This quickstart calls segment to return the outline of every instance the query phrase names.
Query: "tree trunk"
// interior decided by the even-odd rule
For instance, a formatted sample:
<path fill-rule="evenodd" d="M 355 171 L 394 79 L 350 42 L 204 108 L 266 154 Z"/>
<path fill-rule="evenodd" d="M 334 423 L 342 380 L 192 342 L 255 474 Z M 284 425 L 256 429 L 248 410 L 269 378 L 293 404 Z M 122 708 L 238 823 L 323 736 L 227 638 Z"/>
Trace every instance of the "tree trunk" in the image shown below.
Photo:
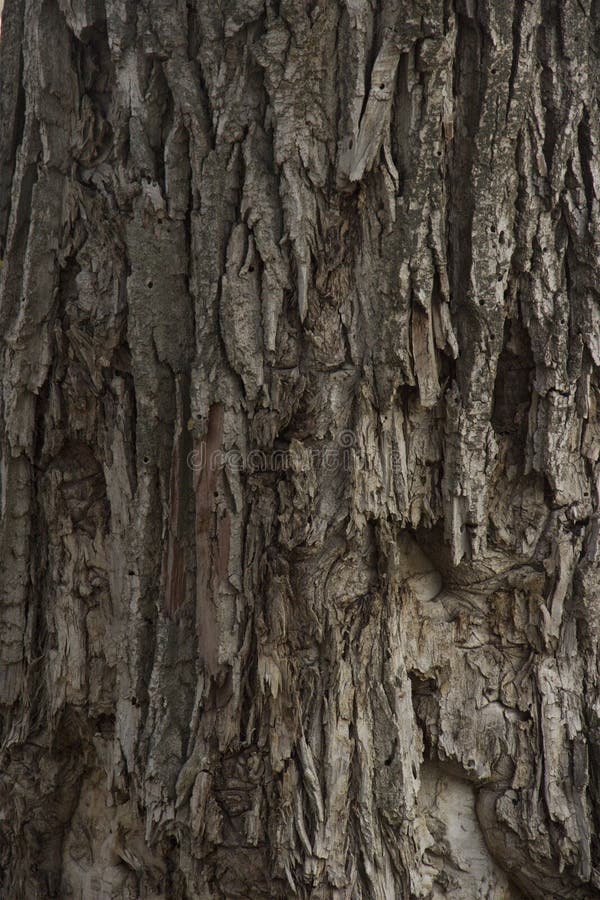
<path fill-rule="evenodd" d="M 11 900 L 46 898 L 311 898 L 344 900 L 600 898 L 599 496 L 600 306 L 600 3 L 596 0 L 151 0 L 5 0 L 0 55 L 1 416 L 0 651 L 0 895 Z"/>

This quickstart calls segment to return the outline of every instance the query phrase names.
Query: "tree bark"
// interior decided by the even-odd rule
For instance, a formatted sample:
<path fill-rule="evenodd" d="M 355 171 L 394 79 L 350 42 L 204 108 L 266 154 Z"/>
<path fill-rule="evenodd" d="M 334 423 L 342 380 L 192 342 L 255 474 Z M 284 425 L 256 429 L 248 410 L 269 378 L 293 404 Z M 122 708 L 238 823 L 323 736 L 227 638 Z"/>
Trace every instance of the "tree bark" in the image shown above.
<path fill-rule="evenodd" d="M 1 443 L 0 490 L 0 891 L 2 898 L 215 898 L 534 900 L 600 897 L 599 499 L 600 302 L 600 3 L 596 0 L 142 0 L 5 0 L 0 51 Z"/>

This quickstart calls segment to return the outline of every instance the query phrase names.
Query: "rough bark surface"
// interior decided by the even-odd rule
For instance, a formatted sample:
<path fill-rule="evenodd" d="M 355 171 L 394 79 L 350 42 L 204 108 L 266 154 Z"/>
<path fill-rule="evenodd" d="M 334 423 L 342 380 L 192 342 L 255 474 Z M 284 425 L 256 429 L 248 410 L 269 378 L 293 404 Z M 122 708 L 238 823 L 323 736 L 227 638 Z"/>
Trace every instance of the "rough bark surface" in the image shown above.
<path fill-rule="evenodd" d="M 599 453 L 600 351 L 600 2 L 588 0 L 5 0 L 0 53 L 1 438 L 0 629 L 0 895 L 8 900 L 56 898 L 277 898 L 509 900 L 600 897 Z"/>

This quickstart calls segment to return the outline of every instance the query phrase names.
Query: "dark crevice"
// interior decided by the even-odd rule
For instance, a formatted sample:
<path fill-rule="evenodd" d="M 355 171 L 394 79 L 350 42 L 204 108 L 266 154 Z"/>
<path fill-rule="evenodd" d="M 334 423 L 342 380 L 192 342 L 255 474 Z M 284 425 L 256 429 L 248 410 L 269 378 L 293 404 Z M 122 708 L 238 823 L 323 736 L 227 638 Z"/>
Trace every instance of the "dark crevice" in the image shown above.
<path fill-rule="evenodd" d="M 404 192 L 404 185 L 408 176 L 410 153 L 410 124 L 411 118 L 410 97 L 408 89 L 408 69 L 410 58 L 409 53 L 403 53 L 400 59 L 397 72 L 397 88 L 395 92 L 391 114 L 391 149 L 392 157 L 398 173 L 398 195 L 402 196 Z"/>
<path fill-rule="evenodd" d="M 9 186 L 4 192 L 4 198 L 0 205 L 0 258 L 4 256 L 5 250 L 6 232 L 10 218 L 12 199 L 12 185 L 15 169 L 17 148 L 21 145 L 24 131 L 26 102 L 24 87 L 22 81 L 22 55 L 21 60 L 14 115 L 13 136 L 3 167 L 7 170 L 7 178 L 2 182 Z"/>
<path fill-rule="evenodd" d="M 416 720 L 421 729 L 423 739 L 425 759 L 436 759 L 437 755 L 435 750 L 436 736 L 432 733 L 433 729 L 427 726 L 437 722 L 439 712 L 438 701 L 436 696 L 438 687 L 434 678 L 415 671 L 410 671 L 408 675 L 411 683 L 411 698 Z"/>
<path fill-rule="evenodd" d="M 531 347 L 527 333 L 518 319 L 506 319 L 504 325 L 503 347 L 499 357 L 494 388 L 494 395 L 491 422 L 496 433 L 509 436 L 517 447 L 524 453 L 531 393 L 531 381 L 534 370 Z"/>
<path fill-rule="evenodd" d="M 521 34 L 523 22 L 524 4 L 515 1 L 512 27 L 513 49 L 510 74 L 506 112 L 506 121 L 508 119 L 511 103 L 514 96 L 515 85 L 518 69 L 521 50 Z"/>
<path fill-rule="evenodd" d="M 455 121 L 455 139 L 449 147 L 447 254 L 451 293 L 451 305 L 458 332 L 457 336 L 463 353 L 462 365 L 457 367 L 458 371 L 468 372 L 471 358 L 474 352 L 471 321 L 474 313 L 464 301 L 470 294 L 470 276 L 472 265 L 472 224 L 474 209 L 472 174 L 485 85 L 484 78 L 485 37 L 479 22 L 458 12 L 456 17 L 458 29 L 454 71 Z"/>
<path fill-rule="evenodd" d="M 552 69 L 552 65 L 557 49 L 556 45 L 560 43 L 558 28 L 559 16 L 556 7 L 555 0 L 543 0 L 542 7 L 542 23 L 539 27 L 537 38 L 537 55 L 541 64 L 540 81 L 540 94 L 545 113 L 543 152 L 548 175 L 551 173 L 554 153 L 561 125 L 560 118 L 560 111 L 555 102 L 556 92 L 555 75 Z"/>
<path fill-rule="evenodd" d="M 187 9 L 187 37 L 188 43 L 187 52 L 189 60 L 196 60 L 198 56 L 200 47 L 200 25 L 196 6 L 194 0 L 188 2 Z"/>
<path fill-rule="evenodd" d="M 588 211 L 588 217 L 591 217 L 595 198 L 594 184 L 592 172 L 593 151 L 590 127 L 590 119 L 588 110 L 584 107 L 584 112 L 578 127 L 578 146 L 582 176 L 584 185 Z"/>
<path fill-rule="evenodd" d="M 6 337 L 11 321 L 18 316 L 19 309 L 18 302 L 21 296 L 24 270 L 24 264 L 31 219 L 33 193 L 39 176 L 37 157 L 31 160 L 23 171 L 20 182 L 16 188 L 17 206 L 14 212 L 12 232 L 8 234 L 9 243 L 5 251 L 10 257 L 11 268 L 6 274 L 0 305 L 0 335 Z M 39 135 L 29 137 L 30 148 L 35 152 L 39 149 Z"/>

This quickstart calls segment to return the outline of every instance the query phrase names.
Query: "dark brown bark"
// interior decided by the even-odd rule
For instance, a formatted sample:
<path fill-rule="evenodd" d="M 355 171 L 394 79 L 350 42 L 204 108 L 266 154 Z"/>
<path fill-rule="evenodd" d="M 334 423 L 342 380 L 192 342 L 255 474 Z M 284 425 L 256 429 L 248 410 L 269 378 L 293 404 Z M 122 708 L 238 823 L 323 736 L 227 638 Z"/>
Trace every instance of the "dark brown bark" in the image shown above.
<path fill-rule="evenodd" d="M 417 898 L 591 898 L 600 896 L 598 462 L 600 275 L 598 99 L 600 8 L 596 0 L 384 0 L 372 5 L 356 0 L 187 0 L 5 0 L 0 49 L 1 440 L 0 623 L 0 895 L 7 898 Z"/>

